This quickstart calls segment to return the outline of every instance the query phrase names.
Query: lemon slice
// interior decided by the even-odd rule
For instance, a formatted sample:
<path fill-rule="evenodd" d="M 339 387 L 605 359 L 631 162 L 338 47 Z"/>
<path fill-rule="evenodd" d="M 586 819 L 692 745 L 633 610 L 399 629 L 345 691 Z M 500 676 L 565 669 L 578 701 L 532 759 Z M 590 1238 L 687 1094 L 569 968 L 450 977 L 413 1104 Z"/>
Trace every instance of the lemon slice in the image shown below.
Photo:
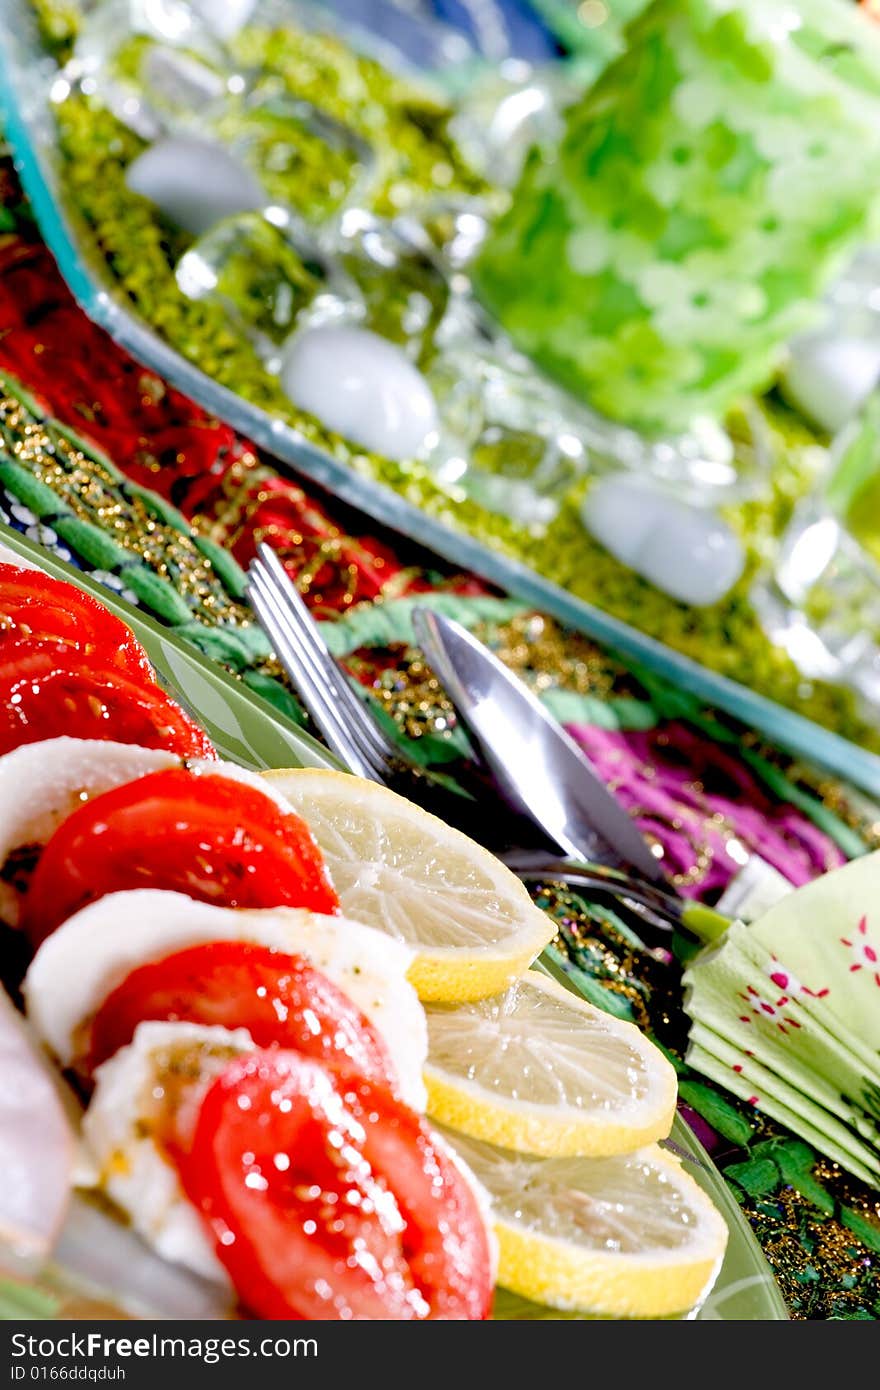
<path fill-rule="evenodd" d="M 669 1134 L 674 1115 L 677 1087 L 675 1071 L 663 1054 L 636 1027 L 599 1010 L 540 973 L 531 970 L 501 994 L 481 1001 L 454 1005 L 429 1004 L 427 1011 L 429 1046 L 425 1075 L 429 1115 L 470 1136 L 536 1155 L 607 1155 L 631 1151 Z"/>
<path fill-rule="evenodd" d="M 499 1249 L 498 1284 L 526 1298 L 562 1310 L 612 1317 L 654 1318 L 686 1313 L 704 1299 L 717 1275 L 726 1246 L 727 1226 L 719 1212 L 677 1159 L 655 1145 L 622 1156 L 595 1158 L 544 1158 L 518 1155 L 444 1129 L 443 1133 L 490 1194 Z"/>
<path fill-rule="evenodd" d="M 527 968 L 555 933 L 551 919 L 533 904 L 521 882 L 494 856 L 466 836 L 383 786 L 329 770 L 297 769 L 264 773 L 308 823 L 323 853 L 346 916 L 382 930 L 413 948 L 417 955 L 407 975 L 423 1000 L 456 1002 L 474 1000 L 499 992 Z"/>

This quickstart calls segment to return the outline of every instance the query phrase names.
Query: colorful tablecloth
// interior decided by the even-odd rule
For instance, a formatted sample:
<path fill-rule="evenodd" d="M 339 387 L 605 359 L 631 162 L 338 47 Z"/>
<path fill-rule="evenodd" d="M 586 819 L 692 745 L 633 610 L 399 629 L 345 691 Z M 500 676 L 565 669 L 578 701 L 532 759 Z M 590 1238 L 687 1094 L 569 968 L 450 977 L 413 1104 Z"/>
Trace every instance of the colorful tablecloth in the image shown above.
<path fill-rule="evenodd" d="M 448 700 L 413 642 L 411 604 L 424 593 L 488 641 L 570 728 L 645 832 L 659 841 L 679 890 L 713 903 L 743 860 L 743 848 L 756 851 L 797 885 L 880 842 L 880 806 L 784 755 L 682 691 L 625 665 L 597 645 L 390 534 L 287 472 L 124 354 L 76 308 L 43 245 L 8 163 L 0 181 L 0 515 L 170 625 L 279 709 L 304 718 L 243 598 L 244 569 L 261 539 L 273 543 L 327 631 L 329 641 L 404 746 L 423 761 L 452 773 L 468 748 Z M 795 1319 L 880 1317 L 880 1193 L 857 1183 L 758 1112 L 692 1073 L 683 1061 L 686 1031 L 675 960 L 646 949 L 620 917 L 548 885 L 538 899 L 559 923 L 559 939 L 590 998 L 649 1030 L 676 1062 L 683 1110 L 732 1187 L 766 1254 Z"/>

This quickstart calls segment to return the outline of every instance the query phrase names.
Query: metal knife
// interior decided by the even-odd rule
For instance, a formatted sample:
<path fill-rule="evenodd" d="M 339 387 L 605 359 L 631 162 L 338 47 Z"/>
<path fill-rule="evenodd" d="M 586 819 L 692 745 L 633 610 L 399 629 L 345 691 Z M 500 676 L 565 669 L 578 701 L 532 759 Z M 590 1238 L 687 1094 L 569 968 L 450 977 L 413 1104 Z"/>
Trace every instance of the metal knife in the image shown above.
<path fill-rule="evenodd" d="M 514 810 L 529 817 L 568 857 L 630 866 L 655 883 L 663 877 L 661 864 L 629 815 L 597 775 L 584 753 L 526 686 L 502 662 L 460 624 L 423 606 L 412 612 L 416 638 L 507 801 Z"/>

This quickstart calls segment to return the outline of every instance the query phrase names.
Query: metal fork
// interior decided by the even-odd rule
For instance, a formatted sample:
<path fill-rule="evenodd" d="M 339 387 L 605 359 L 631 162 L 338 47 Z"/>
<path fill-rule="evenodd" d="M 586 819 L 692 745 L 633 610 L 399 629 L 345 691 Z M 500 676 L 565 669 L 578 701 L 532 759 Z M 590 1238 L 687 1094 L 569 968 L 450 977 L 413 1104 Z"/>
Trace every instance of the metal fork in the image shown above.
<path fill-rule="evenodd" d="M 274 648 L 277 656 L 332 752 L 354 775 L 407 792 L 415 800 L 437 811 L 437 782 L 393 744 L 351 688 L 348 679 L 329 650 L 303 600 L 274 551 L 263 543 L 248 570 L 247 595 Z M 699 906 L 623 870 L 589 862 L 570 864 L 554 855 L 515 850 L 498 854 L 525 883 L 553 880 L 626 906 L 642 924 L 659 929 L 667 939 L 674 928 L 694 932 Z M 462 829 L 486 833 L 484 806 L 476 818 L 462 814 L 469 798 L 446 794 L 446 812 Z M 402 789 L 400 779 L 409 777 L 411 784 Z M 492 821 L 499 819 L 493 809 Z"/>
<path fill-rule="evenodd" d="M 358 776 L 381 783 L 386 780 L 388 767 L 401 759 L 400 755 L 351 688 L 347 678 L 328 649 L 296 586 L 291 582 L 275 552 L 263 542 L 258 547 L 258 557 L 248 570 L 247 596 L 275 648 L 278 657 L 331 750 Z"/>

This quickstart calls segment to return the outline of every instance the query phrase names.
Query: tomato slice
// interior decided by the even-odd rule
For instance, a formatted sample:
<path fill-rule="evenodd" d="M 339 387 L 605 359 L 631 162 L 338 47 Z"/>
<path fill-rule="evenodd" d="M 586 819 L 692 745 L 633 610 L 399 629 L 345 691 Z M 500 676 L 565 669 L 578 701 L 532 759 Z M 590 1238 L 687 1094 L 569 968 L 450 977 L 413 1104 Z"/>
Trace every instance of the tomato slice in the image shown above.
<path fill-rule="evenodd" d="M 364 1081 L 351 1084 L 317 1061 L 277 1050 L 234 1058 L 210 1086 L 199 1110 L 192 1140 L 184 1147 L 173 1139 L 169 1146 L 188 1196 L 202 1214 L 214 1238 L 217 1253 L 244 1304 L 260 1317 L 272 1319 L 482 1319 L 488 1316 L 492 1295 L 492 1269 L 488 1234 L 472 1189 L 423 1120 L 382 1088 Z"/>
<path fill-rule="evenodd" d="M 178 891 L 200 900 L 237 908 L 298 907 L 321 913 L 336 913 L 340 907 L 320 852 L 305 823 L 295 813 L 283 811 L 269 795 L 234 779 L 175 768 L 152 773 L 113 789 L 78 807 L 59 827 L 43 851 L 23 903 L 22 924 L 35 946 L 72 913 L 106 894 L 140 887 Z"/>
<path fill-rule="evenodd" d="M 8 641 L 32 638 L 64 641 L 90 656 L 97 656 L 106 664 L 121 667 L 131 678 L 151 684 L 156 682 L 146 653 L 128 626 L 92 597 L 72 584 L 57 580 L 47 575 L 8 564 L 0 564 L 0 650 Z"/>
<path fill-rule="evenodd" d="M 149 1020 L 178 1021 L 230 1028 L 245 1027 L 259 1048 L 279 1046 L 334 1064 L 351 1067 L 356 1073 L 395 1089 L 396 1078 L 386 1045 L 373 1024 L 336 984 L 301 956 L 289 955 L 251 942 L 219 941 L 188 948 L 134 970 L 103 1002 L 92 1023 L 88 1068 L 90 1072 L 131 1040 L 139 1023 Z"/>
<path fill-rule="evenodd" d="M 87 739 L 103 739 L 155 748 L 165 748 L 181 757 L 216 758 L 216 753 L 204 731 L 158 686 L 131 679 L 126 673 L 59 641 L 17 640 L 0 645 L 0 754 L 24 744 L 66 735 Z"/>

